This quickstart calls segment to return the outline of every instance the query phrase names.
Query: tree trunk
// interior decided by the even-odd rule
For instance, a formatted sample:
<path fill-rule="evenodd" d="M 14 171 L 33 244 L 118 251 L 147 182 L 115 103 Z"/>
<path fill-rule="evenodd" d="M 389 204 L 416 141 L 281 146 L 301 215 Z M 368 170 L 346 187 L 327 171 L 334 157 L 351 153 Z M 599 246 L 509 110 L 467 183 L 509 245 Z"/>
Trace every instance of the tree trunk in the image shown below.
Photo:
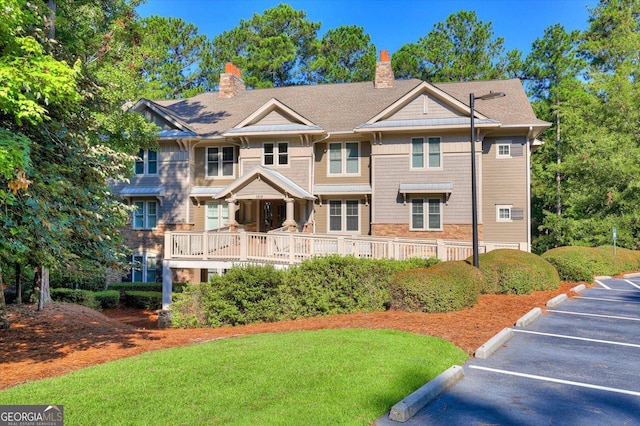
<path fill-rule="evenodd" d="M 56 4 L 54 0 L 48 0 L 46 5 L 50 8 L 50 13 L 48 17 L 46 17 L 47 36 L 48 39 L 54 39 L 56 30 L 55 29 L 56 8 Z"/>
<path fill-rule="evenodd" d="M 10 325 L 8 320 L 6 307 L 6 303 L 4 295 L 4 282 L 3 284 L 1 269 L 0 272 L 0 329 L 9 329 Z"/>
<path fill-rule="evenodd" d="M 21 264 L 17 262 L 16 261 L 14 265 L 15 269 L 15 277 L 16 295 L 16 299 L 15 303 L 18 304 L 22 304 L 22 295 L 23 291 L 22 284 L 22 277 Z"/>
<path fill-rule="evenodd" d="M 48 303 L 52 301 L 50 294 L 49 279 L 49 272 L 48 268 L 41 266 L 37 268 L 36 276 L 38 277 L 40 294 L 38 305 L 38 311 L 42 311 L 44 308 L 44 303 Z"/>

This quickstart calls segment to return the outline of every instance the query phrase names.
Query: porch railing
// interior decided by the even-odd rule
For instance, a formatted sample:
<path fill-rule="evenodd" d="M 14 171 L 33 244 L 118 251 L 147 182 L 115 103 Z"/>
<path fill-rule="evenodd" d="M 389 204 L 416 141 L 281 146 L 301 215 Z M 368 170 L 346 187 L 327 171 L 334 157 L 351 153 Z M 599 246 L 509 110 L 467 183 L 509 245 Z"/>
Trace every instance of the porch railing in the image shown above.
<path fill-rule="evenodd" d="M 472 247 L 470 242 L 451 240 L 428 240 L 358 236 L 340 236 L 321 234 L 290 233 L 214 232 L 166 232 L 165 237 L 165 248 L 164 259 L 169 260 L 212 260 L 268 263 L 295 264 L 315 256 L 326 256 L 335 254 L 345 256 L 351 255 L 360 258 L 390 259 L 427 258 L 436 257 L 442 260 L 462 260 L 472 256 Z M 518 243 L 491 243 L 484 242 L 479 245 L 480 254 L 499 248 L 526 249 Z"/>

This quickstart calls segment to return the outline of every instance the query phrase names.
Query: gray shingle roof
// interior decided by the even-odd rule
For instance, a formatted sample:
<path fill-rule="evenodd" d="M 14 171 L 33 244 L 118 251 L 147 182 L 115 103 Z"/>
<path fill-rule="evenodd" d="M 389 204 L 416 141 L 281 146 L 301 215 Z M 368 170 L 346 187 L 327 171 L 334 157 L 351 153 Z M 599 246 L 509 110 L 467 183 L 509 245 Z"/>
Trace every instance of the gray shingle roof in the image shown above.
<path fill-rule="evenodd" d="M 327 132 L 349 132 L 362 125 L 422 83 L 421 79 L 395 80 L 392 88 L 375 89 L 372 82 L 295 86 L 241 91 L 233 98 L 219 99 L 218 92 L 204 93 L 188 99 L 156 102 L 162 108 L 183 122 L 201 137 L 217 137 L 228 131 L 272 99 L 276 99 Z M 486 102 L 479 101 L 475 103 L 476 110 L 487 117 L 508 126 L 523 125 L 545 126 L 549 124 L 536 118 L 519 79 L 433 84 L 438 88 L 468 106 L 471 91 L 479 96 L 490 91 L 504 91 L 507 96 Z"/>

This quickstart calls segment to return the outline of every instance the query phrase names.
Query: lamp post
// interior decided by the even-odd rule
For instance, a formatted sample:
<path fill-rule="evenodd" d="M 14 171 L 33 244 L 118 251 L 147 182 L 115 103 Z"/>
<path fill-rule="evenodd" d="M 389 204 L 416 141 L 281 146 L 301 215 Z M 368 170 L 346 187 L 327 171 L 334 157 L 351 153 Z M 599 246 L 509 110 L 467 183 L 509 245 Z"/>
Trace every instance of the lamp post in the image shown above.
<path fill-rule="evenodd" d="M 490 93 L 476 97 L 474 93 L 470 93 L 470 126 L 471 132 L 470 136 L 471 146 L 471 184 L 472 206 L 472 240 L 473 262 L 473 266 L 479 267 L 478 227 L 477 197 L 475 144 L 475 119 L 474 108 L 475 100 L 489 100 L 505 96 L 504 92 L 491 92 Z"/>

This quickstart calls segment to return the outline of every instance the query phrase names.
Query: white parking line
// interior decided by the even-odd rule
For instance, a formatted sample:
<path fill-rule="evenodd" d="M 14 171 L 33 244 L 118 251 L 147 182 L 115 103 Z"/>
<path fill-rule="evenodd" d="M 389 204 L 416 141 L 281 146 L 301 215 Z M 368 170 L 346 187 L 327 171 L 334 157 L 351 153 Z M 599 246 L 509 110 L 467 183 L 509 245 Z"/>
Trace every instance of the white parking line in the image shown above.
<path fill-rule="evenodd" d="M 608 291 L 619 292 L 634 293 L 638 293 L 638 291 L 637 290 L 627 289 L 621 289 L 607 288 L 593 287 L 588 290 L 590 291 Z"/>
<path fill-rule="evenodd" d="M 610 289 L 608 290 L 612 289 L 606 285 L 601 281 L 599 280 L 595 280 L 595 284 L 596 283 L 605 288 L 606 289 Z"/>
<path fill-rule="evenodd" d="M 640 286 L 633 282 L 627 279 L 623 280 L 636 288 L 640 289 Z"/>
<path fill-rule="evenodd" d="M 577 312 L 573 312 L 556 310 L 547 310 L 547 312 L 551 312 L 564 314 L 584 316 L 599 317 L 604 318 L 617 319 L 635 321 L 640 321 L 640 318 L 617 316 L 607 315 L 593 314 Z"/>
<path fill-rule="evenodd" d="M 635 396 L 640 396 L 640 392 L 591 384 L 548 377 L 515 372 L 478 366 L 470 365 L 469 368 L 474 369 L 487 371 L 502 374 L 549 382 L 569 385 L 574 386 L 611 392 Z"/>
<path fill-rule="evenodd" d="M 640 304 L 640 302 L 629 301 L 625 300 L 616 299 L 602 298 L 594 297 L 578 296 L 574 296 L 573 299 L 597 300 L 600 301 L 608 301 L 621 303 L 630 304 Z"/>
<path fill-rule="evenodd" d="M 599 343 L 607 344 L 612 345 L 625 346 L 629 347 L 640 348 L 640 344 L 635 344 L 622 342 L 603 340 L 564 335 L 548 333 L 538 332 L 532 331 L 516 328 L 512 328 L 513 332 L 539 335 L 552 337 L 556 337 L 566 339 L 576 340 Z"/>

